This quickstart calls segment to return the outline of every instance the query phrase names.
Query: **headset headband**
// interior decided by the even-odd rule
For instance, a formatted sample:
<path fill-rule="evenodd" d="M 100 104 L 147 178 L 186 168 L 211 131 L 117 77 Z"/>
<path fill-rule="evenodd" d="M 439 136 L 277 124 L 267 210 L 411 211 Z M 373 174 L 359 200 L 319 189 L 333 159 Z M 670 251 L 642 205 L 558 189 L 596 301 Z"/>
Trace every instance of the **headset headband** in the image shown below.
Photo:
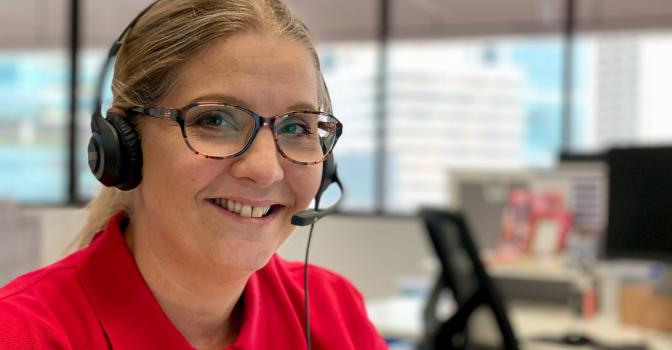
<path fill-rule="evenodd" d="M 92 121 L 91 123 L 92 131 L 99 131 L 99 121 L 103 119 L 102 114 L 102 104 L 103 92 L 105 81 L 105 77 L 113 58 L 115 58 L 122 45 L 122 39 L 134 26 L 141 17 L 160 0 L 156 0 L 142 11 L 128 24 L 119 37 L 113 44 L 108 53 L 107 59 L 99 77 L 96 92 L 96 105 L 95 110 L 92 116 Z"/>

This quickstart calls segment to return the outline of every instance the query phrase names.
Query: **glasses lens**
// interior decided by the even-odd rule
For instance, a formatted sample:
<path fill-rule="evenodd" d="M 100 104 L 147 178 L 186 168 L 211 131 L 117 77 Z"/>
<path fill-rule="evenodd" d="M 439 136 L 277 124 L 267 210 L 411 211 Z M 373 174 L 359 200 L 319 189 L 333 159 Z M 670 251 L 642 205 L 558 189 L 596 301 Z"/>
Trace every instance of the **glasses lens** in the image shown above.
<path fill-rule="evenodd" d="M 193 149 L 202 154 L 218 157 L 223 157 L 232 155 L 242 150 L 249 140 L 254 130 L 255 122 L 252 116 L 245 112 L 229 106 L 209 105 L 193 107 L 186 112 L 185 121 L 185 131 L 187 136 L 187 140 Z"/>
<path fill-rule="evenodd" d="M 336 141 L 337 120 L 329 115 L 304 113 L 306 114 L 291 114 L 284 117 L 278 121 L 277 130 L 279 147 L 284 152 L 287 157 L 299 162 L 315 162 L 323 160 L 327 154 L 331 151 Z"/>

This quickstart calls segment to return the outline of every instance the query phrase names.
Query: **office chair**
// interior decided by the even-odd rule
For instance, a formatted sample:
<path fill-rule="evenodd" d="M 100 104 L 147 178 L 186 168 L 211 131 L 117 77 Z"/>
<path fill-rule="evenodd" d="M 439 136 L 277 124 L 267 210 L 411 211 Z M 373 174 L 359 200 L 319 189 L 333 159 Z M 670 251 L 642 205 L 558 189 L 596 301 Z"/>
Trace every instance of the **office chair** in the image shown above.
<path fill-rule="evenodd" d="M 420 345 L 419 350 L 470 350 L 481 349 L 469 339 L 468 319 L 479 306 L 487 306 L 491 308 L 501 334 L 502 344 L 501 350 L 518 350 L 518 345 L 501 298 L 492 281 L 486 273 L 462 215 L 444 211 L 428 209 L 421 209 L 420 216 L 424 221 L 437 255 L 441 261 L 442 271 L 429 299 L 424 312 L 425 335 L 424 343 Z M 451 289 L 458 307 L 456 312 L 445 322 L 439 321 L 436 316 L 436 307 L 439 296 L 445 288 Z"/>

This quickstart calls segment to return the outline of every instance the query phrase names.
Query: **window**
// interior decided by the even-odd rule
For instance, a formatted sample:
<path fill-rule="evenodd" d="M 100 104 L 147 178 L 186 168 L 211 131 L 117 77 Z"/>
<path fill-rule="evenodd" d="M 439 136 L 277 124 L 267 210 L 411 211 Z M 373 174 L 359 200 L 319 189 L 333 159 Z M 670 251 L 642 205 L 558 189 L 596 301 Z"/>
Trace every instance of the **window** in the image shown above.
<path fill-rule="evenodd" d="M 585 91 L 583 102 L 583 117 L 577 124 L 583 126 L 574 130 L 574 137 L 580 141 L 574 144 L 574 149 L 579 152 L 600 152 L 615 146 L 629 146 L 653 144 L 672 144 L 672 119 L 669 114 L 672 107 L 669 93 L 672 89 L 672 69 L 669 64 L 672 60 L 672 32 L 640 32 L 638 33 L 603 33 L 583 35 L 579 40 L 585 49 L 585 53 L 581 59 L 587 72 L 583 80 Z"/>
<path fill-rule="evenodd" d="M 390 49 L 388 113 L 388 163 L 390 167 L 385 209 L 389 213 L 412 213 L 423 205 L 447 206 L 449 173 L 454 170 L 511 170 L 527 168 L 548 168 L 554 164 L 561 142 L 562 46 L 559 37 L 526 37 L 458 40 L 406 41 L 393 42 Z"/>
<path fill-rule="evenodd" d="M 79 52 L 79 74 L 78 97 L 77 120 L 77 130 L 78 136 L 76 154 L 76 167 L 78 183 L 77 186 L 77 192 L 80 199 L 87 201 L 96 196 L 100 191 L 102 186 L 92 173 L 88 165 L 88 145 L 91 135 L 91 120 L 92 114 L 95 108 L 96 90 L 100 72 L 107 58 L 107 50 L 101 49 L 85 49 Z M 106 81 L 104 86 L 103 107 L 103 114 L 112 105 L 112 94 L 111 90 L 112 76 L 112 68 L 107 73 Z"/>
<path fill-rule="evenodd" d="M 69 77 L 67 54 L 61 50 L 35 50 L 31 51 L 0 51 L 0 132 L 0 198 L 9 198 L 23 203 L 58 204 L 68 202 L 68 168 L 69 156 L 67 134 L 69 91 L 68 85 Z"/>
<path fill-rule="evenodd" d="M 335 152 L 339 173 L 346 190 L 343 206 L 345 212 L 371 213 L 382 207 L 384 214 L 410 214 L 423 205 L 448 205 L 450 171 L 475 170 L 486 171 L 553 168 L 563 139 L 563 39 L 557 34 L 561 27 L 562 1 L 531 2 L 505 6 L 489 0 L 481 4 L 462 0 L 428 7 L 405 1 L 392 1 L 391 34 L 395 38 L 432 37 L 442 39 L 395 39 L 388 45 L 386 76 L 385 169 L 376 169 L 380 155 L 376 104 L 379 43 L 370 39 L 376 35 L 377 7 L 368 2 L 350 22 L 337 21 L 324 7 L 296 5 L 318 35 L 333 41 L 319 42 L 317 46 L 336 115 L 346 126 Z M 68 175 L 69 71 L 68 53 L 59 49 L 36 49 L 43 41 L 56 48 L 51 39 L 65 37 L 66 5 L 53 3 L 37 12 L 38 20 L 12 22 L 10 39 L 0 53 L 0 195 L 25 203 L 65 203 L 68 199 Z M 672 32 L 640 31 L 579 34 L 574 44 L 570 150 L 577 152 L 600 152 L 615 146 L 672 143 L 671 100 L 668 91 L 672 91 Z M 107 45 L 149 0 L 132 2 L 133 10 L 110 3 L 101 8 L 89 7 L 92 16 L 84 16 L 83 41 L 88 48 L 80 50 L 76 153 L 77 195 L 84 201 L 94 197 L 101 187 L 88 169 L 86 148 L 90 135 L 90 120 L 98 75 L 106 55 Z M 613 28 L 614 19 L 599 20 L 608 13 L 591 13 L 578 12 L 577 29 Z M 14 49 L 24 41 L 19 25 L 34 23 L 36 38 L 26 49 Z M 528 32 L 548 34 L 507 36 L 501 33 L 516 33 L 517 24 L 529 24 Z M 385 181 L 384 203 L 377 203 L 376 188 L 380 177 Z M 479 10 L 486 3 L 503 12 L 496 18 Z M 334 190 L 324 195 L 325 205 L 338 198 Z M 51 11 L 63 19 L 51 27 Z M 13 8 L 27 17 L 31 8 Z M 105 101 L 111 102 L 108 77 Z M 635 10 L 620 6 L 626 15 Z M 15 16 L 3 17 L 9 23 Z"/>
<path fill-rule="evenodd" d="M 377 44 L 372 42 L 362 43 L 336 43 L 319 45 L 318 50 L 324 77 L 331 96 L 335 116 L 344 124 L 344 132 L 337 145 L 334 154 L 340 178 L 345 189 L 342 207 L 344 211 L 370 212 L 374 211 L 375 169 L 376 162 L 375 145 L 375 98 L 376 90 L 375 83 L 376 73 Z M 330 188 L 324 195 L 325 205 L 338 199 L 339 192 Z"/>

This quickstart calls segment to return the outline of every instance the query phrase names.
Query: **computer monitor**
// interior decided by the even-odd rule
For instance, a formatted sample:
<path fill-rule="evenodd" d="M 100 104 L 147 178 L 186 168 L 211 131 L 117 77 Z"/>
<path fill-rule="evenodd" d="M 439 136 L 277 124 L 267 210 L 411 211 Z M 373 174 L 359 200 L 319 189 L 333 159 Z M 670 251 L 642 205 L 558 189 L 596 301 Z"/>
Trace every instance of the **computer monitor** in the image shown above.
<path fill-rule="evenodd" d="M 608 217 L 605 253 L 605 258 L 629 258 L 662 261 L 672 265 L 672 147 L 652 147 L 648 148 L 620 148 L 611 150 L 606 157 L 610 172 Z"/>

